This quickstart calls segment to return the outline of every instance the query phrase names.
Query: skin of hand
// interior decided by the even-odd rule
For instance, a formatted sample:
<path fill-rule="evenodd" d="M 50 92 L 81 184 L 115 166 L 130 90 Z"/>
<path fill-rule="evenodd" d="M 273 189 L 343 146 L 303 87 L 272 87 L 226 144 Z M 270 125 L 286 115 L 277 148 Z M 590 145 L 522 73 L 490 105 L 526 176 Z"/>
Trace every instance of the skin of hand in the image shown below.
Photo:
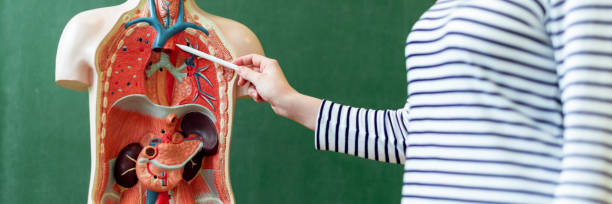
<path fill-rule="evenodd" d="M 296 91 L 288 82 L 277 60 L 254 54 L 250 54 L 235 59 L 231 62 L 239 66 L 237 72 L 240 77 L 238 83 L 239 86 L 248 86 L 248 95 L 257 102 L 265 102 L 269 103 L 276 114 L 293 120 L 303 125 L 312 130 L 315 128 L 317 116 L 322 100 L 310 96 L 304 95 Z"/>

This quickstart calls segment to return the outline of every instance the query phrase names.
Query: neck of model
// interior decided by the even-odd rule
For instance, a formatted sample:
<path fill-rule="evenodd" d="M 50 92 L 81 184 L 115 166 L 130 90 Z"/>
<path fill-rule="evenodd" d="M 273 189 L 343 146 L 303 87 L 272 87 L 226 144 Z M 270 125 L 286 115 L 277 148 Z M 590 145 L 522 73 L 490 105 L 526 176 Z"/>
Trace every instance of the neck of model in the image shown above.
<path fill-rule="evenodd" d="M 178 15 L 179 7 L 179 1 L 182 1 L 180 0 L 155 0 L 155 2 L 158 14 L 164 24 L 169 27 L 168 24 L 172 25 L 175 22 Z"/>

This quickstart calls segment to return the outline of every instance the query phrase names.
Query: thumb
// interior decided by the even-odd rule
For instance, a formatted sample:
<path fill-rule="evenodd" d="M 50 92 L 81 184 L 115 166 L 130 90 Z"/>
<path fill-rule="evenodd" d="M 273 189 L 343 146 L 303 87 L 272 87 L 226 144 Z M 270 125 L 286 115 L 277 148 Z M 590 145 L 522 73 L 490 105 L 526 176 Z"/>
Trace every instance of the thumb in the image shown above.
<path fill-rule="evenodd" d="M 258 84 L 261 73 L 255 71 L 249 68 L 245 67 L 239 66 L 237 72 L 242 78 L 256 85 Z"/>

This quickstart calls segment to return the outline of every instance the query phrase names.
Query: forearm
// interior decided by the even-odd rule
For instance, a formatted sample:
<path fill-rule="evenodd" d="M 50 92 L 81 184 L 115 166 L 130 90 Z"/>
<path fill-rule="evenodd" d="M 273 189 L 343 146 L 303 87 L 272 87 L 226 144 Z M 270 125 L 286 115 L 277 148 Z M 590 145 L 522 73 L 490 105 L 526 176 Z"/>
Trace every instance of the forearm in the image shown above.
<path fill-rule="evenodd" d="M 294 91 L 294 92 L 287 94 L 275 101 L 270 103 L 276 114 L 293 120 L 299 123 L 312 130 L 314 130 L 316 126 L 316 122 L 318 111 L 321 105 L 322 100 L 317 98 L 305 95 Z"/>
<path fill-rule="evenodd" d="M 403 163 L 405 159 L 406 140 L 407 132 L 405 117 L 406 110 L 402 108 L 398 111 L 388 110 L 372 110 L 348 107 L 302 94 L 291 87 L 284 76 L 277 61 L 258 55 L 248 55 L 235 59 L 234 63 L 240 67 L 237 72 L 241 77 L 238 83 L 239 86 L 248 86 L 248 95 L 258 102 L 268 102 L 276 114 L 293 120 L 315 131 L 315 145 L 316 149 L 340 152 L 375 160 L 396 163 Z M 260 68 L 255 70 L 248 66 Z M 250 86 L 246 81 L 251 82 Z"/>
<path fill-rule="evenodd" d="M 293 120 L 313 130 L 315 129 L 317 116 L 322 100 L 316 98 L 301 94 L 291 87 L 287 81 L 277 61 L 260 55 L 251 54 L 236 59 L 232 62 L 240 67 L 237 72 L 240 76 L 238 86 L 248 86 L 248 95 L 258 102 L 268 102 L 276 114 Z M 249 67 L 259 68 L 256 71 Z M 251 84 L 246 83 L 248 80 Z"/>

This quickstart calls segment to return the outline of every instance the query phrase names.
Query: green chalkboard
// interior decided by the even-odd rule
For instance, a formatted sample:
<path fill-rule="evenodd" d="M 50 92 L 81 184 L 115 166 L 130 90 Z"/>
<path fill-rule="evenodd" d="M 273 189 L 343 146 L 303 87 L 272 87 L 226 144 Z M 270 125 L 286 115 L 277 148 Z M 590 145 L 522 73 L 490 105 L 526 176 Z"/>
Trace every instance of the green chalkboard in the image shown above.
<path fill-rule="evenodd" d="M 0 203 L 86 203 L 90 169 L 88 113 L 88 95 L 61 88 L 54 84 L 54 67 L 57 44 L 63 28 L 71 17 L 84 10 L 120 4 L 121 0 L 82 0 L 46 1 L 24 0 L 16 1 L 0 0 L 0 165 Z M 349 105 L 380 109 L 394 109 L 402 107 L 406 98 L 406 88 L 404 57 L 404 42 L 414 22 L 434 1 L 393 0 L 196 0 L 200 7 L 211 13 L 237 20 L 252 29 L 259 38 L 267 55 L 279 60 L 289 80 L 295 88 L 303 93 Z M 289 120 L 276 116 L 266 104 L 258 104 L 249 100 L 239 100 L 236 107 L 230 167 L 232 183 L 238 203 L 399 203 L 401 196 L 402 166 L 371 161 L 341 154 L 314 150 L 313 132 Z"/>

